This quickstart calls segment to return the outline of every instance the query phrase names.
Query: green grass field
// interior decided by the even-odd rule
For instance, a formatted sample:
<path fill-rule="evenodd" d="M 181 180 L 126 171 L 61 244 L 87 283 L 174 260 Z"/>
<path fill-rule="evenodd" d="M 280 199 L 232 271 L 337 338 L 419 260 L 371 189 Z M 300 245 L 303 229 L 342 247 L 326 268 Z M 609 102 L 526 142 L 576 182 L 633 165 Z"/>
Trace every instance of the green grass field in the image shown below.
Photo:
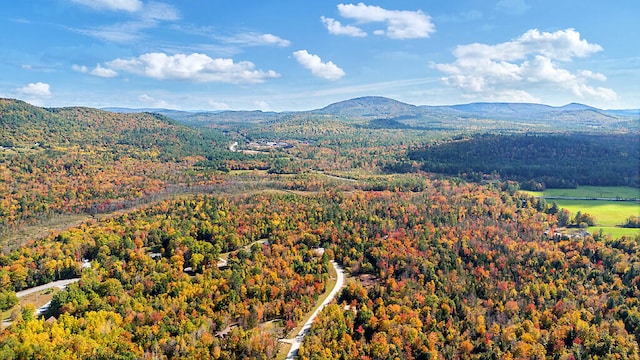
<path fill-rule="evenodd" d="M 592 234 L 597 234 L 602 229 L 603 234 L 607 234 L 612 236 L 614 238 L 619 238 L 623 236 L 640 236 L 640 229 L 629 228 L 611 227 L 593 226 L 588 228 L 588 231 Z"/>
<path fill-rule="evenodd" d="M 629 216 L 640 216 L 640 204 L 633 202 L 594 200 L 547 200 L 556 202 L 560 208 L 564 208 L 570 211 L 573 217 L 579 210 L 583 213 L 588 213 L 594 216 L 597 225 L 610 227 L 623 224 Z"/>
<path fill-rule="evenodd" d="M 554 197 L 570 197 L 593 198 L 610 198 L 633 199 L 640 199 L 640 189 L 636 188 L 619 186 L 615 187 L 593 186 L 582 186 L 575 189 L 548 189 L 542 192 L 527 192 L 535 196 Z"/>
<path fill-rule="evenodd" d="M 596 233 L 602 229 L 603 233 L 616 237 L 640 235 L 640 229 L 621 228 L 617 226 L 622 224 L 631 216 L 640 216 L 640 203 L 631 201 L 587 200 L 590 198 L 609 198 L 632 199 L 640 199 L 640 190 L 636 188 L 626 187 L 605 187 L 586 186 L 575 189 L 549 189 L 542 192 L 526 192 L 532 196 L 555 197 L 567 197 L 586 198 L 582 200 L 547 199 L 547 203 L 556 202 L 560 208 L 564 208 L 571 212 L 572 217 L 579 211 L 593 215 L 596 221 L 596 225 L 589 228 L 590 233 Z"/>

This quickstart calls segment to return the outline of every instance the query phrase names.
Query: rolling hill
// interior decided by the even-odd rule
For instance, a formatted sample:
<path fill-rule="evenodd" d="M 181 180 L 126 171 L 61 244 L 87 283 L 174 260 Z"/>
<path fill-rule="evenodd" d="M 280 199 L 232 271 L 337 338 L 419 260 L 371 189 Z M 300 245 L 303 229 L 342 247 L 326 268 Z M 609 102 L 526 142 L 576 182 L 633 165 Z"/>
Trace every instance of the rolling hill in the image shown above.
<path fill-rule="evenodd" d="M 574 103 L 556 107 L 542 104 L 524 103 L 476 103 L 442 106 L 414 105 L 379 96 L 366 96 L 337 102 L 315 110 L 291 112 L 233 111 L 202 112 L 198 111 L 191 112 L 162 109 L 145 109 L 167 116 L 184 123 L 200 126 L 225 123 L 250 124 L 285 121 L 291 118 L 302 117 L 327 116 L 364 122 L 382 119 L 392 119 L 417 128 L 429 127 L 435 122 L 461 129 L 468 125 L 468 120 L 493 120 L 515 124 L 532 124 L 546 130 L 560 129 L 576 131 L 599 129 L 636 129 L 640 127 L 638 120 L 639 110 L 604 110 L 581 104 Z M 120 112 L 131 112 L 125 109 L 113 109 Z"/>
<path fill-rule="evenodd" d="M 89 145 L 107 147 L 132 147 L 145 150 L 154 149 L 168 157 L 178 158 L 196 153 L 205 153 L 210 149 L 217 147 L 224 148 L 225 137 L 216 130 L 195 130 L 162 114 L 145 112 L 139 113 L 116 113 L 97 109 L 81 107 L 57 108 L 40 108 L 19 100 L 0 99 L 0 126 L 2 130 L 0 145 L 8 148 L 30 146 L 36 143 L 40 146 L 85 146 Z"/>

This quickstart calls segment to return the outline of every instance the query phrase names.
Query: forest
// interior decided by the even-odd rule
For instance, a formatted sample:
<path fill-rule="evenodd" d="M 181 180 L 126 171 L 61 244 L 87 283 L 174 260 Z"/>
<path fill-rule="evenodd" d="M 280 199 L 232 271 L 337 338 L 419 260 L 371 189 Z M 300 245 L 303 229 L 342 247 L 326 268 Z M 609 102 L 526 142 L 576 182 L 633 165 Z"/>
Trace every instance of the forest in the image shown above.
<path fill-rule="evenodd" d="M 13 325 L 0 336 L 1 358 L 69 357 L 132 358 L 163 356 L 170 358 L 271 358 L 277 351 L 277 339 L 307 311 L 325 286 L 328 259 L 334 258 L 345 266 L 353 279 L 341 294 L 337 303 L 325 309 L 301 348 L 300 357 L 321 359 L 340 358 L 537 358 L 596 355 L 602 358 L 637 358 L 640 339 L 640 246 L 638 239 L 605 237 L 555 238 L 544 231 L 556 228 L 557 220 L 537 199 L 491 187 L 428 179 L 424 191 L 356 191 L 349 194 L 331 191 L 308 196 L 275 192 L 230 197 L 198 196 L 168 201 L 120 216 L 90 223 L 29 244 L 0 258 L 2 287 L 16 290 L 60 278 L 81 276 L 81 281 L 56 294 L 47 313 L 39 319 L 28 306 L 14 316 Z M 230 252 L 228 268 L 218 268 L 217 259 L 223 252 Z M 314 257 L 311 250 L 322 245 L 326 250 L 322 257 Z M 91 269 L 81 270 L 79 259 L 91 260 Z M 260 331 L 271 321 L 279 330 Z M 243 246 L 261 239 L 266 240 L 245 250 Z M 232 325 L 226 337 L 215 335 Z M 44 321 L 52 315 L 57 321 Z"/>
<path fill-rule="evenodd" d="M 522 189 L 539 191 L 549 188 L 574 188 L 580 185 L 619 186 L 640 187 L 640 172 L 637 161 L 640 157 L 637 134 L 596 135 L 576 134 L 532 134 L 505 136 L 486 134 L 411 150 L 407 155 L 410 160 L 419 161 L 424 171 L 456 175 L 460 175 L 471 180 L 481 179 L 483 175 L 497 173 L 503 179 L 520 181 Z"/>
<path fill-rule="evenodd" d="M 88 108 L 43 109 L 9 99 L 0 103 L 1 142 L 0 161 L 0 311 L 7 316 L 0 330 L 0 359 L 283 359 L 287 346 L 278 340 L 291 336 L 333 284 L 330 261 L 337 261 L 348 273 L 347 284 L 315 320 L 298 353 L 299 359 L 637 359 L 640 355 L 640 237 L 566 232 L 565 225 L 590 221 L 589 214 L 574 214 L 519 190 L 523 187 L 575 186 L 590 183 L 609 186 L 615 172 L 620 185 L 638 185 L 638 133 L 535 133 L 418 128 L 393 119 L 361 120 L 320 115 L 290 115 L 242 124 L 228 122 L 191 127 L 154 113 L 119 114 Z M 50 305 L 42 315 L 16 295 L 19 291 L 63 279 L 79 280 L 52 294 Z M 38 224 L 42 227 L 64 214 L 83 214 L 84 222 L 32 234 L 25 240 L 10 241 L 12 234 Z M 261 141 L 285 142 L 291 146 L 256 149 L 250 144 Z M 630 216 L 627 226 L 637 224 L 637 217 Z"/>

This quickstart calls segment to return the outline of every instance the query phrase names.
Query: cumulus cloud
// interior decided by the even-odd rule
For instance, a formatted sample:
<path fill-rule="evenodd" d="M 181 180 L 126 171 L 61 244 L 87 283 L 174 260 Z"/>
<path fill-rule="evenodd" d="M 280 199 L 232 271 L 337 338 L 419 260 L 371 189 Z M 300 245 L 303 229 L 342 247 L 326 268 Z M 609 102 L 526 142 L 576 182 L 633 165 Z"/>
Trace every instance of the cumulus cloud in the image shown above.
<path fill-rule="evenodd" d="M 431 65 L 447 75 L 442 80 L 447 84 L 463 90 L 468 96 L 481 95 L 492 92 L 518 93 L 520 98 L 526 98 L 526 88 L 533 85 L 545 86 L 564 89 L 579 97 L 589 97 L 612 100 L 616 97 L 614 90 L 592 86 L 587 83 L 589 80 L 606 81 L 605 75 L 586 70 L 572 72 L 562 67 L 562 63 L 569 63 L 575 58 L 586 57 L 603 49 L 600 45 L 592 44 L 581 38 L 579 33 L 573 29 L 562 30 L 551 33 L 531 29 L 515 40 L 494 45 L 476 43 L 457 46 L 453 53 L 456 58 L 454 63 Z"/>
<path fill-rule="evenodd" d="M 435 26 L 431 20 L 431 17 L 421 11 L 388 10 L 378 6 L 372 6 L 361 3 L 355 4 L 341 4 L 337 5 L 340 15 L 345 18 L 355 20 L 358 24 L 379 23 L 386 23 L 386 29 L 377 29 L 372 32 L 377 35 L 383 35 L 393 39 L 403 39 L 428 38 L 435 30 Z M 351 27 L 330 21 L 324 21 L 330 32 L 335 31 L 345 31 L 344 28 L 348 28 L 348 31 L 354 31 L 359 28 L 353 26 Z"/>
<path fill-rule="evenodd" d="M 124 11 L 133 12 L 138 11 L 142 8 L 143 4 L 140 0 L 71 0 L 72 2 L 87 6 L 97 10 L 101 10 Z"/>
<path fill-rule="evenodd" d="M 331 61 L 324 63 L 319 56 L 308 53 L 306 50 L 294 51 L 293 55 L 300 64 L 311 71 L 314 76 L 320 77 L 329 80 L 337 80 L 341 78 L 345 75 L 345 72 Z"/>
<path fill-rule="evenodd" d="M 105 63 L 109 68 L 124 71 L 143 76 L 161 80 L 179 80 L 199 82 L 251 83 L 261 83 L 267 79 L 281 76 L 274 71 L 256 70 L 254 64 L 248 61 L 235 62 L 231 59 L 213 58 L 200 53 L 168 55 L 164 53 L 147 53 L 134 58 L 123 59 L 119 58 Z"/>
<path fill-rule="evenodd" d="M 366 37 L 368 34 L 361 29 L 355 26 L 349 25 L 343 25 L 338 21 L 332 18 L 322 16 L 321 19 L 327 28 L 330 33 L 336 35 L 345 35 L 355 37 Z"/>
<path fill-rule="evenodd" d="M 117 72 L 111 69 L 102 67 L 99 63 L 90 73 L 92 75 L 105 78 L 111 78 L 117 76 L 118 74 Z"/>
<path fill-rule="evenodd" d="M 117 72 L 111 69 L 103 67 L 98 63 L 93 70 L 89 70 L 86 66 L 74 64 L 72 67 L 73 70 L 83 73 L 88 73 L 92 75 L 105 78 L 109 78 L 117 76 L 118 74 Z"/>
<path fill-rule="evenodd" d="M 19 93 L 25 96 L 34 97 L 47 97 L 51 96 L 50 85 L 46 83 L 40 82 L 30 83 L 27 85 L 17 89 L 18 93 Z"/>

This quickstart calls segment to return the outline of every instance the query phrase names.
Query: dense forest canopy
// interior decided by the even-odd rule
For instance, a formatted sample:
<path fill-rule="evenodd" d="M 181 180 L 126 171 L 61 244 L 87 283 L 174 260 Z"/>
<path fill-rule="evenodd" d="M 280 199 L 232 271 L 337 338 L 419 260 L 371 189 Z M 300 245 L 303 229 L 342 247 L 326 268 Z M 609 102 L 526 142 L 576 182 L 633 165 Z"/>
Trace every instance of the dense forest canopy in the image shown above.
<path fill-rule="evenodd" d="M 450 359 L 571 358 L 636 359 L 640 356 L 640 236 L 617 238 L 576 228 L 593 220 L 590 214 L 580 213 L 570 218 L 566 209 L 520 192 L 514 180 L 529 188 L 564 187 L 589 184 L 638 186 L 638 134 L 609 116 L 605 132 L 596 128 L 580 133 L 552 132 L 544 121 L 511 123 L 504 120 L 448 118 L 441 109 L 425 118 L 424 109 L 378 98 L 365 98 L 306 113 L 251 113 L 247 122 L 238 122 L 233 113 L 223 114 L 220 122 L 208 122 L 206 115 L 194 120 L 202 127 L 193 128 L 156 113 L 119 114 L 88 108 L 43 109 L 16 100 L 0 100 L 0 310 L 8 321 L 0 331 L 0 359 L 26 358 L 87 359 L 263 359 L 282 358 L 280 339 L 291 335 L 332 285 L 331 259 L 344 266 L 351 279 L 315 322 L 297 354 L 302 359 Z M 52 292 L 50 306 L 41 316 L 17 292 L 61 279 L 78 279 L 63 290 Z M 81 223 L 53 230 L 46 225 L 61 214 L 84 214 Z M 35 224 L 45 229 L 13 242 L 4 239 Z M 378 105 L 385 111 L 381 116 L 370 110 Z M 637 217 L 630 216 L 625 225 L 637 224 Z M 573 222 L 577 233 L 563 227 Z"/>
<path fill-rule="evenodd" d="M 4 357 L 65 357 L 71 347 L 78 356 L 122 357 L 164 356 L 176 358 L 206 357 L 227 359 L 274 355 L 280 333 L 260 331 L 273 319 L 285 331 L 301 318 L 324 288 L 330 256 L 345 265 L 355 279 L 340 295 L 338 306 L 330 306 L 316 323 L 301 350 L 301 358 L 427 358 L 439 354 L 447 358 L 472 356 L 483 358 L 578 356 L 585 354 L 617 354 L 625 358 L 637 357 L 640 338 L 640 244 L 637 239 L 580 238 L 551 240 L 545 230 L 552 229 L 557 221 L 537 199 L 506 194 L 499 189 L 429 180 L 423 192 L 359 191 L 348 194 L 329 192 L 311 196 L 273 193 L 229 198 L 197 197 L 165 202 L 122 216 L 73 229 L 28 245 L 0 258 L 3 287 L 21 288 L 63 277 L 82 276 L 81 280 L 54 296 L 48 315 L 58 318 L 54 323 L 35 318 L 28 308 L 15 316 L 14 324 L 0 335 L 0 350 Z M 219 254 L 230 251 L 228 268 L 217 267 Z M 311 250 L 319 245 L 326 249 L 324 257 L 314 257 Z M 92 269 L 82 270 L 78 259 L 90 259 Z M 228 336 L 215 335 L 231 326 Z"/>
<path fill-rule="evenodd" d="M 408 156 L 410 160 L 419 161 L 424 171 L 456 175 L 463 175 L 471 179 L 496 173 L 502 178 L 519 181 L 529 190 L 541 190 L 545 188 L 574 188 L 579 185 L 624 186 L 640 187 L 640 142 L 637 134 L 606 135 L 578 134 L 528 134 L 526 135 L 484 135 L 447 142 L 409 151 Z"/>

